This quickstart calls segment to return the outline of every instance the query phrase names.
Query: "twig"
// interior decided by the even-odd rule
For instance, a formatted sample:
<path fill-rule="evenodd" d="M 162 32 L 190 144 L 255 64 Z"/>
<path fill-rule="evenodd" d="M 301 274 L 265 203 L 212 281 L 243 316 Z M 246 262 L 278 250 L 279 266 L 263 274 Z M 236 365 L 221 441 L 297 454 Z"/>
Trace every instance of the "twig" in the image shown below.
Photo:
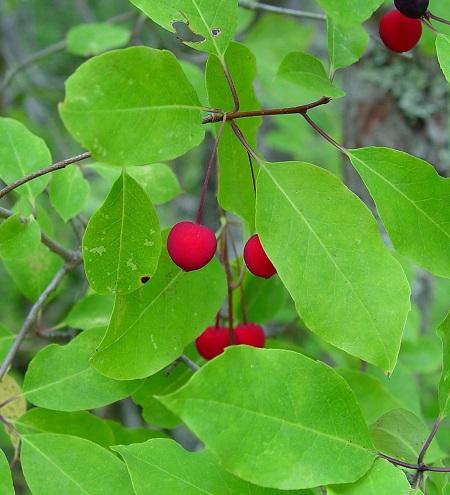
<path fill-rule="evenodd" d="M 194 371 L 198 371 L 200 368 L 200 366 L 189 358 L 189 357 L 184 354 L 182 354 L 178 359 L 179 361 L 183 363 L 187 366 L 192 370 Z"/>
<path fill-rule="evenodd" d="M 234 104 L 233 112 L 238 112 L 240 107 L 240 103 L 238 94 L 234 83 L 231 74 L 228 69 L 228 68 L 224 59 L 222 59 L 221 62 L 222 68 L 226 78 L 228 86 L 229 86 L 232 96 Z"/>
<path fill-rule="evenodd" d="M 247 0 L 240 0 L 239 5 L 244 8 L 252 10 L 258 10 L 271 12 L 281 14 L 304 18 L 321 21 L 326 21 L 326 16 L 322 14 L 310 12 L 291 9 L 283 7 L 280 7 L 263 3 Z"/>
<path fill-rule="evenodd" d="M 409 469 L 424 472 L 433 472 L 446 473 L 450 473 L 450 467 L 437 467 L 425 465 L 421 465 L 409 463 L 400 460 L 382 453 L 378 453 L 379 457 L 380 457 L 392 463 L 392 464 L 400 466 Z"/>
<path fill-rule="evenodd" d="M 430 446 L 434 438 L 437 433 L 442 422 L 442 417 L 438 416 L 438 417 L 434 423 L 433 426 L 432 430 L 427 438 L 424 443 L 418 458 L 418 463 L 419 465 L 423 464 L 424 458 L 428 449 Z"/>
<path fill-rule="evenodd" d="M 67 249 L 58 243 L 43 232 L 41 232 L 41 242 L 49 248 L 53 253 L 57 254 L 67 262 L 71 262 L 77 260 L 80 256 L 78 251 L 74 251 Z M 14 215 L 14 213 L 6 208 L 0 207 L 0 217 L 6 219 Z"/>
<path fill-rule="evenodd" d="M 429 11 L 428 10 L 426 14 L 424 17 L 427 19 L 432 19 L 438 22 L 448 25 L 450 25 L 450 21 L 444 18 L 437 16 L 433 14 Z"/>
<path fill-rule="evenodd" d="M 320 135 L 327 141 L 339 150 L 345 154 L 346 152 L 345 148 L 341 145 L 329 135 L 314 122 L 309 116 L 306 112 L 301 114 L 303 115 L 302 116 L 309 125 Z"/>
<path fill-rule="evenodd" d="M 231 121 L 236 119 L 252 117 L 259 117 L 279 115 L 298 114 L 303 114 L 308 111 L 319 106 L 327 104 L 332 100 L 328 97 L 322 97 L 320 99 L 308 104 L 292 107 L 280 108 L 266 109 L 250 111 L 239 111 L 231 112 L 226 114 L 226 120 Z M 217 122 L 221 121 L 223 119 L 223 115 L 219 114 L 209 115 L 203 119 L 203 124 Z"/>
<path fill-rule="evenodd" d="M 51 165 L 31 173 L 30 174 L 20 178 L 11 184 L 0 190 L 0 199 L 2 198 L 15 189 L 23 185 L 24 184 L 44 175 L 64 168 L 69 165 L 87 159 L 91 157 L 91 152 L 85 152 L 76 156 L 57 162 L 56 162 Z"/>
<path fill-rule="evenodd" d="M 21 328 L 17 334 L 13 343 L 2 363 L 0 367 L 0 379 L 1 381 L 7 372 L 19 349 L 24 338 L 33 325 L 40 311 L 51 294 L 58 286 L 67 273 L 68 273 L 77 267 L 81 262 L 81 255 L 78 259 L 66 264 L 59 270 L 46 288 L 45 288 L 31 308 Z"/>

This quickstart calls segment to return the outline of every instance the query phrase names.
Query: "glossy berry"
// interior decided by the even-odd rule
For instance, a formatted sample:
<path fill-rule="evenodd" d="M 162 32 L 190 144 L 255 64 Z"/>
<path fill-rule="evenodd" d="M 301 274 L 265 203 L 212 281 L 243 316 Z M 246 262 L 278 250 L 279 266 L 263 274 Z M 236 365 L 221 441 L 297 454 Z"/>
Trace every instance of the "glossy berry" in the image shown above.
<path fill-rule="evenodd" d="M 394 3 L 397 9 L 404 15 L 408 17 L 418 19 L 424 16 L 428 9 L 429 4 L 429 0 L 394 0 Z"/>
<path fill-rule="evenodd" d="M 276 269 L 266 254 L 261 243 L 258 235 L 253 235 L 247 242 L 244 248 L 244 260 L 250 272 L 257 276 L 265 278 L 269 278 L 276 273 Z"/>
<path fill-rule="evenodd" d="M 397 10 L 395 9 L 385 14 L 381 20 L 379 28 L 379 34 L 384 44 L 391 50 L 399 53 L 411 50 L 420 40 L 422 32 L 422 24 L 420 20 L 407 17 Z"/>
<path fill-rule="evenodd" d="M 262 327 L 254 323 L 245 323 L 237 326 L 234 330 L 234 337 L 236 345 L 241 345 L 243 344 L 255 347 L 263 348 L 265 345 L 265 335 Z"/>
<path fill-rule="evenodd" d="M 167 241 L 167 250 L 173 262 L 185 271 L 191 271 L 199 269 L 208 264 L 215 254 L 217 247 L 217 243 L 215 233 L 210 229 L 200 224 L 184 221 L 173 226 L 169 234 Z"/>
<path fill-rule="evenodd" d="M 206 360 L 210 360 L 222 353 L 226 347 L 230 345 L 229 336 L 229 329 L 225 327 L 208 327 L 196 340 L 196 347 L 200 355 Z"/>

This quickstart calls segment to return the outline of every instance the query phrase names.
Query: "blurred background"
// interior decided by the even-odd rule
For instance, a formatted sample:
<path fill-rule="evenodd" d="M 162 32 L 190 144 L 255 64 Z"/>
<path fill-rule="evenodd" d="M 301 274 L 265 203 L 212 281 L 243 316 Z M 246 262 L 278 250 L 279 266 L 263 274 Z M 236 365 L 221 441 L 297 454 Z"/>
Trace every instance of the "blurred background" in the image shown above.
<path fill-rule="evenodd" d="M 64 98 L 64 81 L 87 57 L 81 54 L 93 49 L 67 36 L 79 24 L 108 21 L 120 29 L 116 34 L 122 46 L 140 44 L 172 50 L 184 63 L 184 69 L 204 100 L 207 96 L 202 76 L 207 56 L 184 46 L 176 37 L 142 16 L 127 0 L 104 1 L 95 0 L 0 0 L 0 115 L 18 120 L 47 142 L 55 161 L 69 157 L 82 151 L 65 130 L 58 115 L 57 106 Z M 315 120 L 338 141 L 349 147 L 375 145 L 397 148 L 428 160 L 444 176 L 450 176 L 449 121 L 449 87 L 437 65 L 434 49 L 434 33 L 426 29 L 418 50 L 404 56 L 390 53 L 378 42 L 377 27 L 381 10 L 365 26 L 371 37 L 365 54 L 357 64 L 336 74 L 336 80 L 348 93 L 341 102 L 314 110 Z M 434 277 L 405 260 L 400 258 L 413 288 L 413 308 L 408 321 L 398 367 L 390 379 L 369 367 L 368 374 L 382 384 L 388 395 L 430 422 L 437 413 L 436 391 L 441 369 L 441 345 L 435 330 L 450 308 L 450 281 Z M 282 59 L 290 51 L 312 51 L 328 66 L 326 23 L 323 19 L 271 13 L 259 9 L 240 8 L 237 38 L 252 50 L 257 60 L 256 92 L 263 107 L 286 106 L 302 103 L 297 94 L 280 93 L 273 79 Z M 269 345 L 296 349 L 338 367 L 358 370 L 365 365 L 326 344 L 304 328 L 288 295 L 277 279 L 263 281 L 248 277 L 245 282 L 249 320 L 263 324 L 271 339 Z M 337 175 L 376 212 L 364 186 L 339 153 L 315 134 L 298 116 L 266 118 L 260 132 L 258 144 L 260 152 L 270 160 L 298 160 L 310 162 L 325 168 Z M 166 187 L 158 199 L 160 219 L 163 227 L 194 216 L 212 140 L 210 135 L 203 145 L 168 165 L 173 173 L 165 171 Z M 32 356 L 51 339 L 61 342 L 82 326 L 80 320 L 91 316 L 88 306 L 73 306 L 90 293 L 81 272 L 71 277 L 61 290 L 56 301 L 50 305 L 33 338 L 27 340 L 16 364 L 23 371 Z M 81 214 L 66 223 L 55 212 L 46 194 L 40 196 L 36 213 L 42 229 L 68 247 L 78 246 L 86 220 L 103 202 L 118 172 L 110 167 L 93 163 L 79 167 L 90 187 Z M 15 332 L 19 328 L 33 297 L 29 289 L 20 289 L 34 276 L 38 287 L 40 274 L 49 268 L 44 261 L 42 265 L 26 266 L 9 263 L 0 264 L 0 324 Z M 143 426 L 148 423 L 165 430 L 172 429 L 176 422 L 160 418 L 151 405 L 145 404 L 142 418 L 142 397 L 97 412 L 101 416 L 116 419 L 129 426 Z M 308 0 L 272 1 L 275 6 L 321 14 L 316 3 Z M 217 207 L 214 180 L 210 185 L 205 222 L 218 229 Z M 430 0 L 433 13 L 450 19 L 450 3 L 446 0 Z M 446 423 L 439 433 L 440 446 L 450 453 L 450 423 Z M 13 195 L 4 199 L 2 206 L 27 213 L 27 207 Z M 180 429 L 174 433 L 190 448 L 196 448 L 196 441 Z M 242 251 L 242 233 L 237 219 L 233 234 L 238 253 Z M 186 372 L 175 369 L 170 386 L 186 380 Z M 106 319 L 113 302 L 105 296 L 103 313 L 94 316 Z M 369 416 L 374 401 L 388 399 L 368 396 L 364 407 Z M 10 439 L 3 433 L 0 446 L 11 452 Z M 167 384 L 162 376 L 161 382 L 150 386 L 156 391 Z M 439 30 L 450 33 L 450 28 L 442 25 Z M 57 336 L 52 330 L 55 326 L 62 330 Z M 241 312 L 239 299 L 236 303 L 237 315 Z M 189 350 L 189 354 L 196 360 L 195 351 Z M 351 371 L 345 377 L 352 381 Z"/>

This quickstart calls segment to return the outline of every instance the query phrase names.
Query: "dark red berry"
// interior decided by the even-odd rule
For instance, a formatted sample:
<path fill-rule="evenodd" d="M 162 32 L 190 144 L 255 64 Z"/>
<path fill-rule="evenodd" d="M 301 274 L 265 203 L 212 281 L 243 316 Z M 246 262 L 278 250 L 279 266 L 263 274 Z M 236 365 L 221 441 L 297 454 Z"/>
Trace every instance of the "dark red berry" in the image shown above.
<path fill-rule="evenodd" d="M 253 235 L 247 242 L 244 248 L 244 260 L 250 272 L 257 276 L 265 278 L 269 278 L 276 273 L 276 269 L 265 252 L 261 243 L 258 235 Z"/>
<path fill-rule="evenodd" d="M 210 360 L 222 353 L 226 347 L 230 345 L 229 334 L 229 329 L 225 327 L 208 327 L 196 340 L 196 347 L 200 355 L 206 360 Z"/>
<path fill-rule="evenodd" d="M 429 4 L 429 0 L 394 0 L 394 3 L 397 9 L 404 15 L 408 17 L 418 19 L 424 16 L 428 9 Z"/>
<path fill-rule="evenodd" d="M 245 323 L 237 326 L 234 330 L 234 339 L 236 345 L 241 345 L 243 344 L 255 347 L 263 348 L 265 345 L 265 335 L 262 327 L 254 323 Z"/>
<path fill-rule="evenodd" d="M 173 226 L 169 234 L 167 241 L 167 248 L 170 256 L 174 263 L 185 271 L 191 271 L 199 269 L 208 264 L 215 254 L 217 247 L 217 243 L 215 233 L 210 229 L 203 225 L 186 221 L 183 221 Z"/>
<path fill-rule="evenodd" d="M 387 47 L 391 50 L 399 53 L 411 50 L 420 40 L 422 32 L 422 24 L 420 20 L 407 17 L 397 10 L 395 9 L 385 14 L 381 20 L 379 28 L 379 33 L 382 40 Z"/>

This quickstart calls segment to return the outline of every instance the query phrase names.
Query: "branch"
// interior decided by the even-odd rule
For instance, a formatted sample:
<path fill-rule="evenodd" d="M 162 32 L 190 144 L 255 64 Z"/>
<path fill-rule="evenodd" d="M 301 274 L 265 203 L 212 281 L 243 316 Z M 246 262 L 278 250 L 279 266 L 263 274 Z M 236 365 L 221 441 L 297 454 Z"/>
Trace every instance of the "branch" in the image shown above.
<path fill-rule="evenodd" d="M 66 40 L 64 39 L 49 46 L 33 54 L 9 70 L 0 84 L 0 93 L 4 91 L 14 78 L 19 73 L 43 59 L 51 55 L 62 51 L 66 48 L 67 44 Z M 133 11 L 121 14 L 104 21 L 108 23 L 118 23 L 127 21 L 137 15 L 137 13 Z"/>
<path fill-rule="evenodd" d="M 64 247 L 48 236 L 43 232 L 41 232 L 41 242 L 49 248 L 53 252 L 63 258 L 66 262 L 70 263 L 79 258 L 79 252 L 75 251 L 69 250 Z M 0 217 L 6 219 L 14 215 L 13 212 L 5 208 L 0 207 Z"/>
<path fill-rule="evenodd" d="M 432 430 L 427 438 L 424 443 L 418 458 L 418 465 L 422 465 L 427 451 L 431 444 L 434 438 L 437 433 L 440 426 L 442 422 L 443 417 L 442 419 L 439 415 L 433 426 Z"/>
<path fill-rule="evenodd" d="M 304 18 L 321 21 L 326 21 L 326 16 L 322 14 L 304 11 L 290 9 L 253 1 L 249 0 L 240 0 L 239 5 L 244 8 L 252 10 L 258 10 L 271 12 L 281 14 Z"/>
<path fill-rule="evenodd" d="M 392 463 L 392 464 L 400 466 L 408 469 L 415 470 L 419 472 L 427 472 L 450 473 L 450 467 L 440 467 L 428 466 L 423 464 L 421 465 L 409 463 L 400 460 L 387 455 L 382 453 L 377 454 L 382 458 Z"/>
<path fill-rule="evenodd" d="M 310 110 L 319 106 L 328 104 L 331 100 L 331 98 L 325 97 L 320 98 L 320 99 L 308 104 L 292 107 L 280 108 L 266 109 L 250 111 L 234 112 L 226 113 L 226 121 L 231 121 L 236 119 L 252 117 L 259 117 L 279 115 L 299 114 L 303 114 Z M 219 122 L 223 119 L 224 115 L 220 113 L 206 116 L 203 120 L 203 124 Z"/>
<path fill-rule="evenodd" d="M 56 274 L 50 283 L 44 290 L 31 308 L 20 330 L 17 334 L 13 343 L 0 367 L 0 380 L 2 380 L 8 370 L 20 347 L 23 340 L 35 321 L 40 311 L 51 294 L 57 287 L 65 276 L 68 273 L 77 267 L 81 262 L 81 255 L 77 259 L 64 265 Z"/>
<path fill-rule="evenodd" d="M 17 180 L 11 184 L 0 190 L 0 199 L 5 196 L 10 192 L 24 184 L 37 178 L 60 169 L 62 169 L 69 165 L 86 159 L 91 157 L 91 152 L 86 152 L 75 156 L 55 163 L 49 166 L 34 172 Z"/>

